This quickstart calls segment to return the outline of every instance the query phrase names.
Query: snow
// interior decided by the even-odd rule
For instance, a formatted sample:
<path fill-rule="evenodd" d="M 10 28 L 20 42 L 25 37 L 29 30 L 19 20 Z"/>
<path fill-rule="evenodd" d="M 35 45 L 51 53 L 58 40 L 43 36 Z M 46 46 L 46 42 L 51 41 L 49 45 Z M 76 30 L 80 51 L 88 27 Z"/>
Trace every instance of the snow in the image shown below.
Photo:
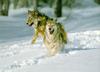
<path fill-rule="evenodd" d="M 80 32 L 72 33 L 68 33 L 68 43 L 65 47 L 65 53 L 57 54 L 56 56 L 52 57 L 47 57 L 45 56 L 47 52 L 46 50 L 47 49 L 40 46 L 42 46 L 42 42 L 41 38 L 38 39 L 36 43 L 37 44 L 32 45 L 30 44 L 31 40 L 25 39 L 27 40 L 22 40 L 8 43 L 0 44 L 0 68 L 1 72 L 17 72 L 25 70 L 23 71 L 26 72 L 30 72 L 34 71 L 39 72 L 43 71 L 46 72 L 46 71 L 53 72 L 57 71 L 59 72 L 63 71 L 64 72 L 68 71 L 71 72 L 83 72 L 85 71 L 90 72 L 88 71 L 95 72 L 99 72 L 100 60 L 100 42 L 100 31 L 88 31 L 84 32 Z"/>
<path fill-rule="evenodd" d="M 47 54 L 47 50 L 43 43 L 43 42 L 42 38 L 39 37 L 34 45 L 31 44 L 32 35 L 34 32 L 33 28 L 29 27 L 25 24 L 25 21 L 27 13 L 27 8 L 24 8 L 16 10 L 10 10 L 9 16 L 8 17 L 4 16 L 0 16 L 0 72 L 100 72 L 100 30 L 100 7 L 95 5 L 92 1 L 91 3 L 92 0 L 87 1 L 94 5 L 89 5 L 89 7 L 85 8 L 74 8 L 73 10 L 69 10 L 68 15 L 71 11 L 70 17 L 68 19 L 67 17 L 66 8 L 63 9 L 63 17 L 62 17 L 57 20 L 63 24 L 68 35 L 68 42 L 65 46 L 65 48 L 64 52 L 63 52 L 51 57 L 47 57 L 46 54 Z M 53 12 L 52 8 L 46 7 L 43 8 L 39 10 L 42 10 L 40 11 L 47 14 L 48 16 L 53 17 Z M 87 0 L 85 0 L 86 3 Z"/>

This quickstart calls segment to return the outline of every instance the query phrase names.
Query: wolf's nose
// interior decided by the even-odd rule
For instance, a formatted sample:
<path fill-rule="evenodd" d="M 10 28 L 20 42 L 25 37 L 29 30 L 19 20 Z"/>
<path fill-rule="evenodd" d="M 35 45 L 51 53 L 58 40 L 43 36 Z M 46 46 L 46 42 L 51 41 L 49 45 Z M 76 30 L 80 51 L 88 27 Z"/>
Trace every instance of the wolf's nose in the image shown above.
<path fill-rule="evenodd" d="M 48 29 L 51 30 L 51 28 Z"/>
<path fill-rule="evenodd" d="M 28 24 L 27 22 L 26 24 Z"/>

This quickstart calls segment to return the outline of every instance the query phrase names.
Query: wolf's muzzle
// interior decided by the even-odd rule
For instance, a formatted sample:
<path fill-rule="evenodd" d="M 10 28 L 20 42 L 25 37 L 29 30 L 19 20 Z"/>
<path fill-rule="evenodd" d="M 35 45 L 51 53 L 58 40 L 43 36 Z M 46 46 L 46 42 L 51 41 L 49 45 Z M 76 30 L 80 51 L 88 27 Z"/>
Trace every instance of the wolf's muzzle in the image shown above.
<path fill-rule="evenodd" d="M 54 29 L 49 28 L 50 35 L 51 34 L 53 34 L 54 30 Z"/>
<path fill-rule="evenodd" d="M 31 26 L 35 23 L 32 22 L 31 24 L 25 23 L 30 26 Z"/>

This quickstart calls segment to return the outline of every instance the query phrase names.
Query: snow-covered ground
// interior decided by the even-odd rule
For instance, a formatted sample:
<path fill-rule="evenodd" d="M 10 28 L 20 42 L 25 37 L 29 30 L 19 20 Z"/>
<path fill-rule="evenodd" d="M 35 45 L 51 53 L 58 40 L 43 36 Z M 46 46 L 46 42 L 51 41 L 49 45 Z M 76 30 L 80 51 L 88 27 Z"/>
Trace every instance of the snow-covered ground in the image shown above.
<path fill-rule="evenodd" d="M 65 17 L 67 16 L 67 11 L 65 8 L 63 11 L 63 17 L 58 19 L 64 26 L 66 31 L 68 34 L 68 43 L 65 47 L 65 52 L 63 53 L 58 54 L 55 56 L 51 57 L 47 57 L 45 56 L 47 52 L 45 47 L 43 47 L 43 42 L 41 38 L 38 38 L 38 39 L 36 43 L 37 44 L 31 45 L 31 39 L 34 32 L 33 28 L 27 26 L 25 23 L 26 16 L 27 10 L 26 8 L 17 10 L 10 10 L 10 12 L 9 17 L 0 16 L 0 72 L 100 72 L 100 7 L 98 6 L 94 6 L 93 4 L 93 7 L 81 8 L 76 8 L 72 10 L 69 18 Z M 42 8 L 41 11 L 52 17 L 53 17 L 53 11 L 51 8 L 45 7 L 46 8 Z"/>

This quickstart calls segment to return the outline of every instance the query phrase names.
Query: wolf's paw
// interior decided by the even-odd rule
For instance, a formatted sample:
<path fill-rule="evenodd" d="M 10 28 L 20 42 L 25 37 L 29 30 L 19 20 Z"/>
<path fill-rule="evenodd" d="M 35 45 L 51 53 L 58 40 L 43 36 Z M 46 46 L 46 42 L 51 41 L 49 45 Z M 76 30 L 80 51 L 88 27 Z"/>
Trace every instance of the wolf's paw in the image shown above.
<path fill-rule="evenodd" d="M 46 55 L 47 57 L 51 57 L 56 55 L 56 53 L 47 53 Z"/>

